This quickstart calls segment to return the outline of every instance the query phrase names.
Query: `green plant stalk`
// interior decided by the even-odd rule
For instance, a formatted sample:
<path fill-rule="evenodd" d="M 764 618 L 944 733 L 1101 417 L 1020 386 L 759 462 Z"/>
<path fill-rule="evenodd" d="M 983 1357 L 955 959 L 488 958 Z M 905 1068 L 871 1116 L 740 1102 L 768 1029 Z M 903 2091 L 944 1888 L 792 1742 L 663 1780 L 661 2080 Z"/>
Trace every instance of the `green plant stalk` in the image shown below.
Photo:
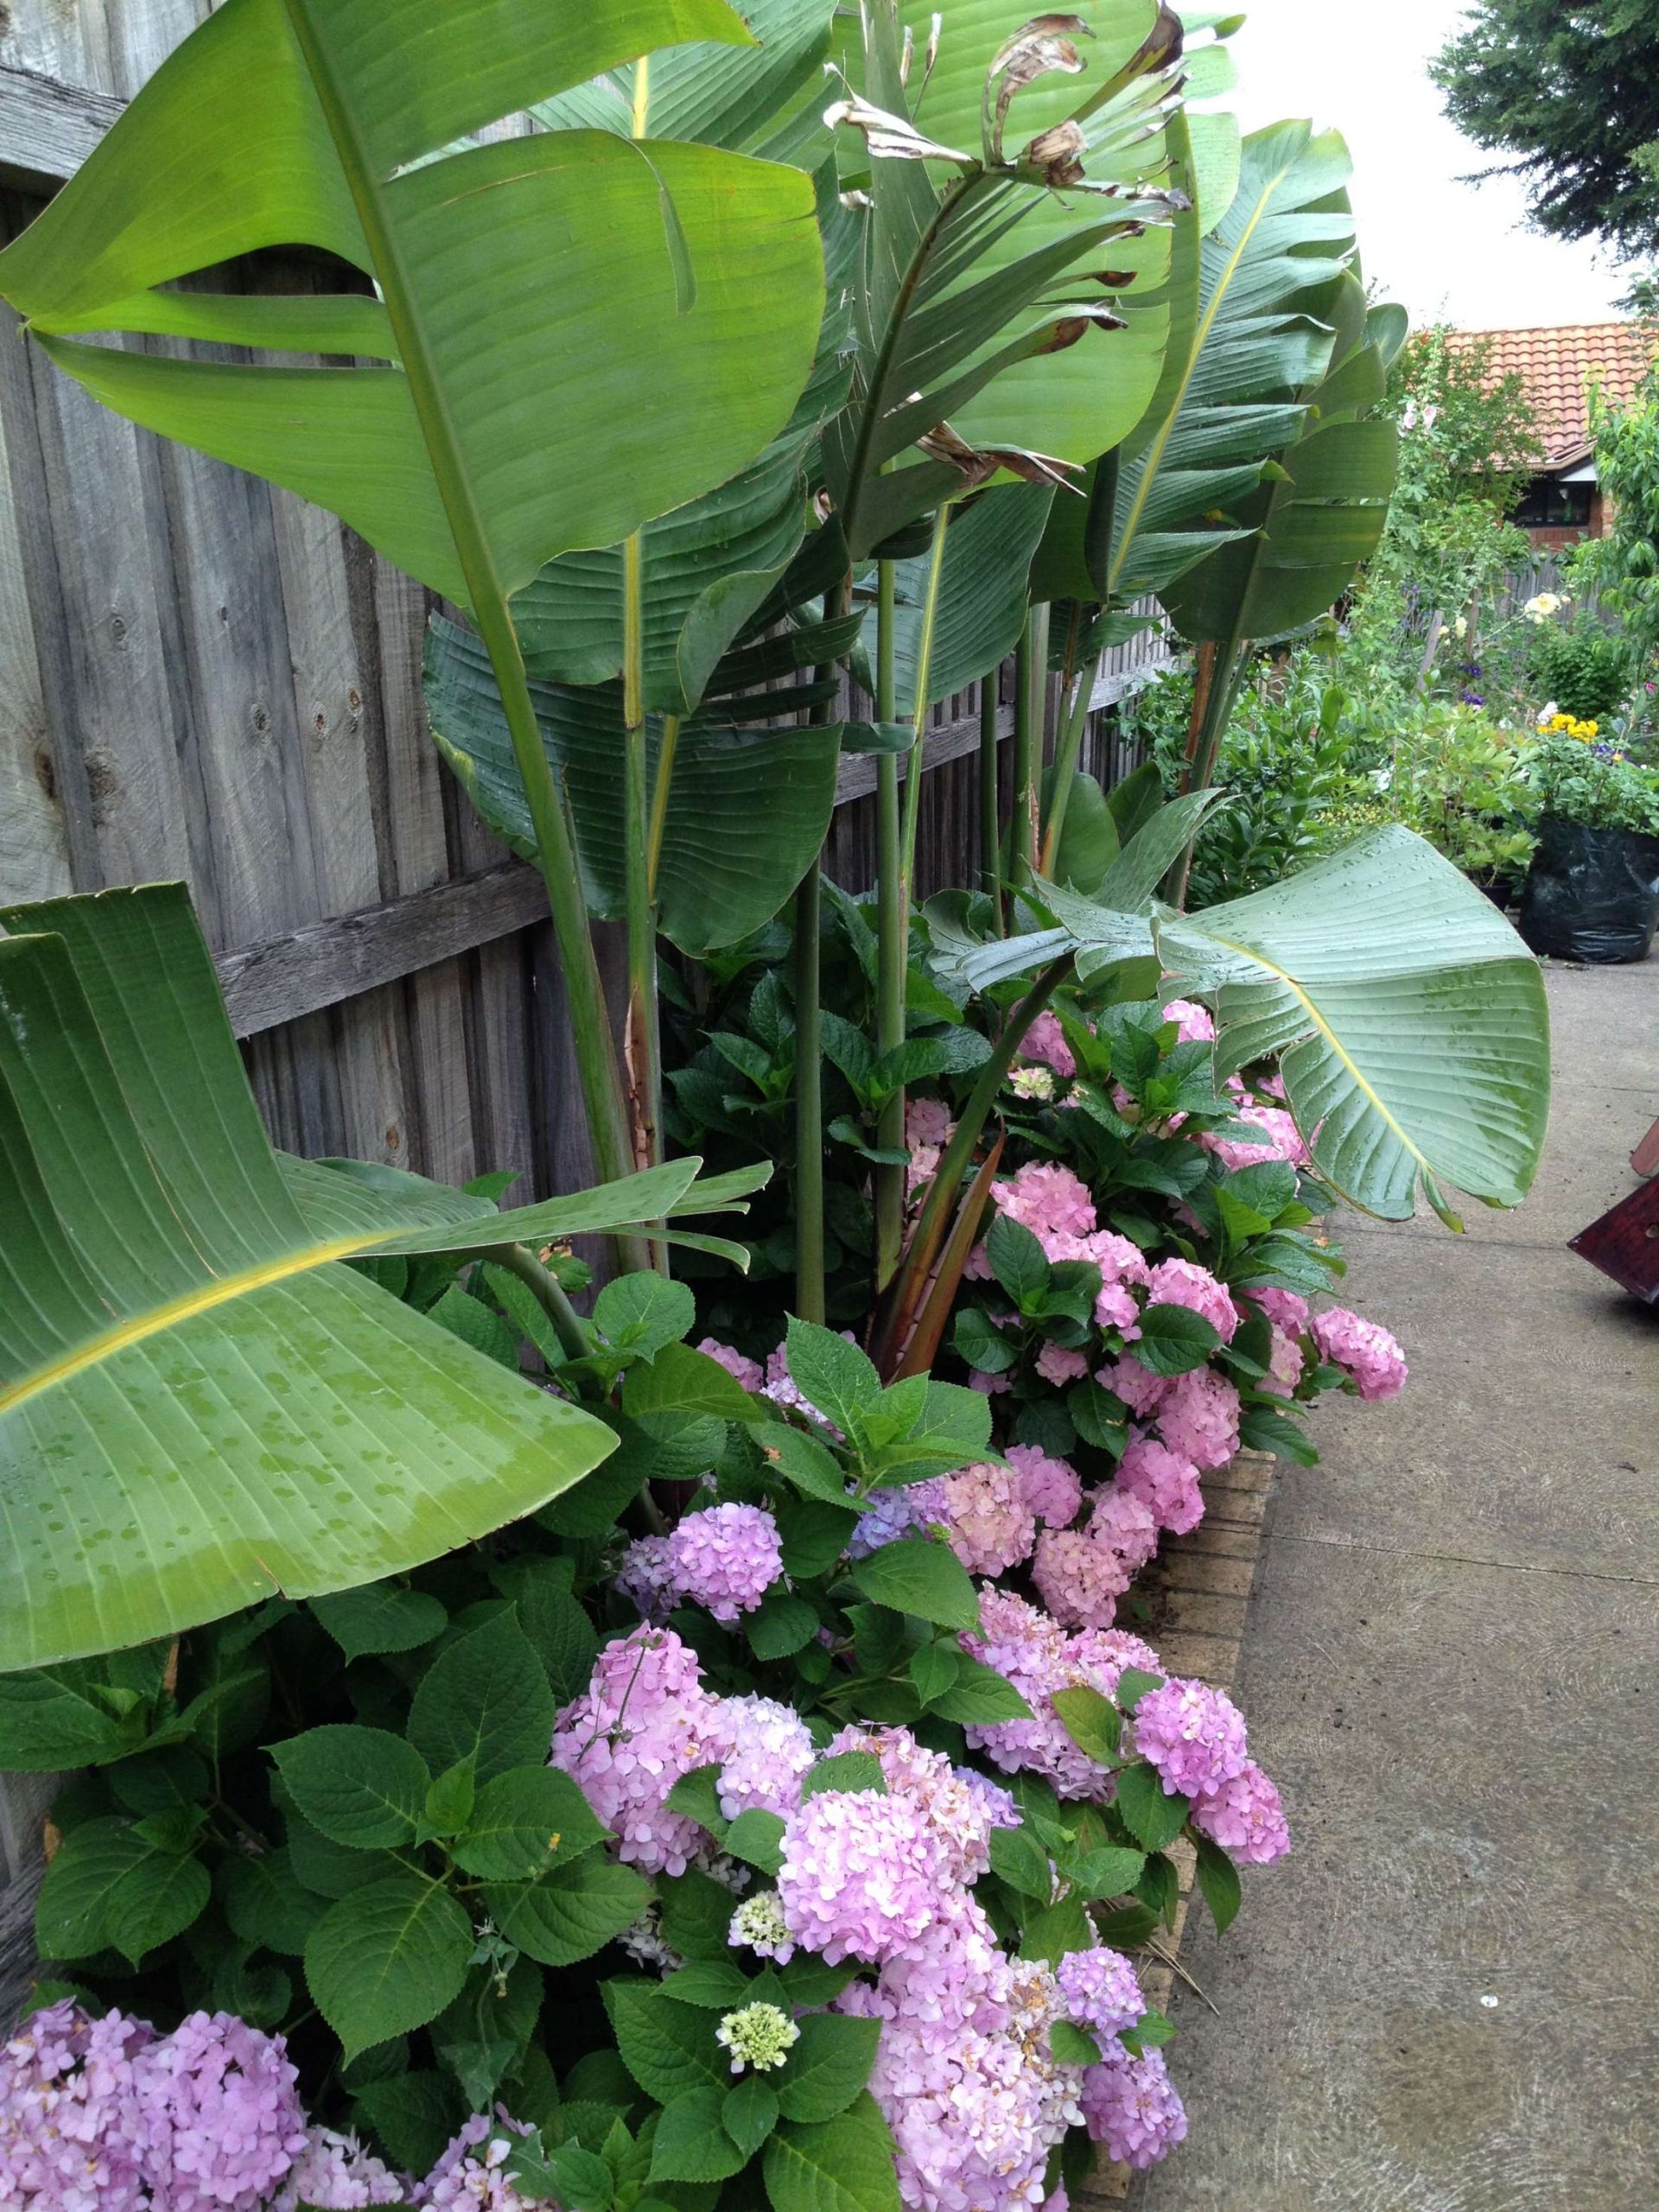
<path fill-rule="evenodd" d="M 661 1162 L 661 1067 L 657 953 L 657 917 L 652 892 L 651 823 L 658 812 L 666 819 L 667 764 L 658 761 L 659 806 L 649 791 L 648 734 L 644 701 L 644 586 L 642 537 L 634 532 L 623 546 L 624 874 L 628 1001 L 625 1038 L 631 1145 L 635 1165 L 641 1171 Z M 667 1247 L 659 1232 L 652 1234 L 651 1262 L 658 1273 L 668 1274 Z"/>
<path fill-rule="evenodd" d="M 883 753 L 877 757 L 877 982 L 874 1041 L 877 1058 L 899 1046 L 905 1037 L 907 921 L 902 878 L 902 821 L 897 756 Z M 875 1225 L 875 1286 L 879 1294 L 897 1268 L 902 1243 L 905 1174 L 903 1168 L 876 1165 L 873 1179 Z M 890 722 L 895 716 L 895 563 L 878 563 L 875 717 L 878 722 Z M 904 1102 L 901 1095 L 885 1103 L 878 1120 L 877 1143 L 883 1147 L 902 1147 Z"/>
<path fill-rule="evenodd" d="M 384 204 L 384 190 L 311 22 L 315 0 L 285 0 L 291 29 L 307 61 L 355 207 L 397 341 L 413 405 L 467 588 L 469 609 L 491 660 L 535 833 L 559 950 L 594 1168 L 601 1180 L 620 1179 L 632 1166 L 623 1081 L 582 894 L 567 801 L 546 755 L 531 702 L 519 644 L 440 381 L 431 366 L 423 327 Z M 620 1238 L 619 1256 L 626 1257 L 639 1240 Z"/>
<path fill-rule="evenodd" d="M 1013 809 L 1010 839 L 1010 882 L 1017 888 L 1030 882 L 1036 870 L 1039 855 L 1039 802 L 1050 607 L 1043 603 L 1030 606 L 1016 655 L 1016 688 Z"/>
<path fill-rule="evenodd" d="M 902 1343 L 908 1338 L 909 1323 L 945 1237 L 946 1226 L 984 1128 L 993 1113 L 1006 1076 L 1028 1030 L 1073 967 L 1075 956 L 1068 953 L 1045 968 L 1027 994 L 1009 1013 L 990 1056 L 982 1067 L 939 1162 L 893 1285 L 883 1325 L 883 1341 Z"/>
<path fill-rule="evenodd" d="M 1218 652 L 1192 745 L 1184 787 L 1194 791 L 1210 788 L 1222 739 L 1236 703 L 1249 652 L 1247 640 L 1228 646 L 1224 663 Z M 1184 911 L 1197 833 L 1196 830 L 1166 881 L 1170 903 Z"/>
<path fill-rule="evenodd" d="M 557 1279 L 524 1243 L 512 1243 L 488 1249 L 480 1256 L 515 1276 L 527 1287 L 549 1317 L 566 1356 L 572 1360 L 584 1357 L 592 1348 L 580 1317 Z"/>
<path fill-rule="evenodd" d="M 796 891 L 794 913 L 794 963 L 796 1033 L 795 1085 L 796 1095 L 795 1187 L 797 1253 L 796 1311 L 801 1318 L 823 1325 L 826 1313 L 821 974 L 822 950 L 821 852 Z M 824 596 L 823 612 L 827 621 L 848 612 L 851 600 L 851 572 Z M 836 715 L 836 700 L 827 696 L 810 710 L 809 721 L 826 726 Z M 836 674 L 833 663 L 817 667 L 817 678 L 827 684 Z"/>
<path fill-rule="evenodd" d="M 1080 639 L 1082 608 L 1074 601 L 1068 626 L 1064 687 L 1064 706 L 1042 834 L 1039 865 L 1042 875 L 1052 876 L 1057 861 L 1082 741 L 1084 734 L 1098 660 L 1080 670 L 1077 664 Z"/>
<path fill-rule="evenodd" d="M 1006 935 L 1001 884 L 1001 830 L 1000 817 L 1000 668 L 990 671 L 982 681 L 980 703 L 980 732 L 978 754 L 981 868 L 982 887 L 991 902 L 995 935 Z"/>

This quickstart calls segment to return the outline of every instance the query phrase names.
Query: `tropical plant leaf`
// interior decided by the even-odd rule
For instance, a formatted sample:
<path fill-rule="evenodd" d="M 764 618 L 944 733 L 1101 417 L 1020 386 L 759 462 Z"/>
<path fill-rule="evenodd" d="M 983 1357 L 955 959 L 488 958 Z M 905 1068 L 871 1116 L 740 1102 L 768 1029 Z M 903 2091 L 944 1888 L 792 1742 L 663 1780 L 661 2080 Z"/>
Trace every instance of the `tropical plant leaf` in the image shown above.
<path fill-rule="evenodd" d="M 1160 272 L 1166 249 L 1157 229 L 1169 212 L 1159 111 L 1177 75 L 1180 41 L 1173 16 L 1143 0 L 1107 0 L 1094 16 L 1088 92 L 1071 78 L 1021 90 L 1007 124 L 1007 148 L 981 137 L 986 73 L 1012 26 L 1001 0 L 964 0 L 950 10 L 919 98 L 929 143 L 949 139 L 948 182 L 937 188 L 919 160 L 887 157 L 899 146 L 924 144 L 910 125 L 902 51 L 906 31 L 918 52 L 930 47 L 933 25 L 925 12 L 903 25 L 884 9 L 866 9 L 843 46 L 842 66 L 861 95 L 847 111 L 868 132 L 874 155 L 865 175 L 855 155 L 843 167 L 868 194 L 854 403 L 825 436 L 825 474 L 854 559 L 860 559 L 948 493 L 1005 464 L 1053 480 L 1054 462 L 1083 463 L 1123 435 L 1144 410 L 1156 382 L 1167 323 L 1161 308 L 1128 321 L 1102 300 Z M 1078 172 L 1020 160 L 1017 138 L 1088 114 L 1067 143 L 1082 162 Z M 880 472 L 948 424 L 948 453 Z M 1098 348 L 1110 344 L 1112 373 Z"/>
<path fill-rule="evenodd" d="M 809 372 L 821 317 L 822 265 L 810 181 L 796 171 L 700 145 L 627 143 L 606 131 L 558 132 L 454 149 L 462 136 L 661 44 L 691 39 L 747 46 L 752 35 L 723 0 L 631 0 L 550 16 L 540 0 L 461 0 L 439 10 L 397 0 L 227 0 L 157 72 L 76 177 L 0 260 L 0 286 L 57 363 L 118 412 L 331 507 L 398 564 L 462 605 L 493 607 L 569 547 L 609 543 L 738 470 L 786 421 Z M 181 360 L 78 343 L 73 332 L 149 327 L 154 289 L 263 245 L 322 247 L 377 280 L 385 307 L 378 366 L 346 370 Z M 337 303 L 184 294 L 165 299 L 169 329 L 281 353 L 316 352 Z M 360 301 L 349 315 L 381 325 Z"/>
<path fill-rule="evenodd" d="M 1354 247 L 1352 219 L 1332 200 L 1351 174 L 1346 148 L 1335 132 L 1316 136 L 1306 123 L 1287 123 L 1250 136 L 1230 169 L 1236 188 L 1224 210 L 1205 205 L 1194 183 L 1195 208 L 1173 220 L 1169 344 L 1154 402 L 1125 444 L 1115 482 L 1104 483 L 1100 510 L 1083 515 L 1067 504 L 1056 512 L 1039 565 L 1039 585 L 1047 595 L 1084 595 L 1118 603 L 1165 590 L 1194 565 L 1255 524 L 1244 510 L 1270 458 L 1296 440 L 1307 416 L 1306 387 L 1316 385 L 1328 369 L 1338 334 L 1319 315 Z M 1170 132 L 1188 179 L 1205 175 L 1184 122 Z M 1211 190 L 1230 173 L 1207 146 Z"/>
<path fill-rule="evenodd" d="M 656 887 L 661 930 L 671 941 L 696 956 L 742 938 L 775 914 L 816 859 L 834 809 L 840 726 L 746 726 L 709 711 L 678 726 Z M 569 791 L 585 897 L 591 912 L 613 918 L 625 912 L 624 798 L 618 767 L 625 739 L 620 688 L 532 684 L 530 689 L 544 745 Z M 487 652 L 471 632 L 441 619 L 429 633 L 426 692 L 435 740 L 489 826 L 521 855 L 536 856 L 534 832 Z M 664 744 L 661 720 L 649 725 L 649 761 L 653 776 L 660 771 Z M 749 702 L 760 711 L 772 712 L 779 694 Z"/>
<path fill-rule="evenodd" d="M 946 541 L 935 628 L 930 657 L 927 706 L 948 697 L 998 667 L 1019 641 L 1027 607 L 1027 572 L 1055 494 L 1050 487 L 1014 483 L 991 487 L 953 517 Z M 917 661 L 931 556 L 924 555 L 895 564 L 894 671 L 896 710 L 902 717 L 914 717 Z M 859 672 L 865 689 L 874 691 L 874 675 L 866 662 Z"/>
<path fill-rule="evenodd" d="M 296 1162 L 285 1176 L 259 1122 L 207 950 L 181 886 L 156 886 L 3 911 L 0 982 L 10 1017 L 0 1032 L 0 1671 L 45 1664 L 169 1635 L 270 1595 L 317 1596 L 408 1568 L 541 1506 L 605 1459 L 615 1438 L 601 1422 L 510 1374 L 339 1262 L 375 1252 L 464 1249 L 624 1215 L 658 1219 L 683 1200 L 683 1163 L 639 1179 L 620 1204 L 584 1197 L 508 1213 L 384 1170 L 359 1177 Z"/>
<path fill-rule="evenodd" d="M 1425 842 L 1400 825 L 1388 825 L 1271 889 L 1159 925 L 1162 957 L 1188 987 L 1215 994 L 1220 1053 L 1233 1066 L 1277 1053 L 1291 1108 L 1319 1172 L 1354 1204 L 1389 1219 L 1410 1217 L 1418 1185 L 1443 1213 L 1442 1179 L 1495 1206 L 1518 1205 L 1535 1173 L 1548 1119 L 1550 1075 L 1547 1003 L 1538 964 L 1488 899 Z"/>
<path fill-rule="evenodd" d="M 702 41 L 653 54 L 645 66 L 627 63 L 592 83 L 531 107 L 532 115 L 548 129 L 589 127 L 661 139 L 686 139 L 811 168 L 826 146 L 823 64 L 830 48 L 834 0 L 744 0 L 743 14 L 759 44 L 736 52 L 728 44 Z"/>

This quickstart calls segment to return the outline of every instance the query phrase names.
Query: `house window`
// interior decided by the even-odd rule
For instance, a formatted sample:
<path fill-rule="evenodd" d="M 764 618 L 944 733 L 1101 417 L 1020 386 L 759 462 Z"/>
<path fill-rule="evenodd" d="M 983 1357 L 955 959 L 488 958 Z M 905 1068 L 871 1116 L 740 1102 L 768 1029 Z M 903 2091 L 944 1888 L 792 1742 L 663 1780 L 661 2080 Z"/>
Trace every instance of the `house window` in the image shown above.
<path fill-rule="evenodd" d="M 1516 523 L 1525 528 L 1589 528 L 1596 486 L 1589 480 L 1563 481 L 1546 476 L 1534 478 L 1520 499 L 1512 518 Z"/>

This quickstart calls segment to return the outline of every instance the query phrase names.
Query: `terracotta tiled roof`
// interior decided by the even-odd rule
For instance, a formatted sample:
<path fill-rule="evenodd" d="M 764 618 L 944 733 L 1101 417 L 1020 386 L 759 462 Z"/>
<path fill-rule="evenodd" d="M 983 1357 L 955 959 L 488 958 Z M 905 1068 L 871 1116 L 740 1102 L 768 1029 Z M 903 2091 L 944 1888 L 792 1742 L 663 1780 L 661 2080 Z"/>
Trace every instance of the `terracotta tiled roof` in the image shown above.
<path fill-rule="evenodd" d="M 1484 341 L 1494 380 L 1513 371 L 1524 379 L 1549 470 L 1572 466 L 1590 452 L 1589 392 L 1593 383 L 1615 403 L 1629 400 L 1659 350 L 1659 327 L 1631 321 L 1599 324 L 1447 333 L 1449 345 L 1465 351 Z"/>

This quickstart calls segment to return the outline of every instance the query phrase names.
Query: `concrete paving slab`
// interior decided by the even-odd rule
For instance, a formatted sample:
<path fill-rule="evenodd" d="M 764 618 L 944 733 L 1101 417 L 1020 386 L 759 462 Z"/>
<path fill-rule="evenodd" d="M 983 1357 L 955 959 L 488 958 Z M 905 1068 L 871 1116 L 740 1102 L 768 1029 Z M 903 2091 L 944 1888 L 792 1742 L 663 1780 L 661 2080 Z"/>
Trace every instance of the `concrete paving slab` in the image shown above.
<path fill-rule="evenodd" d="M 1276 1472 L 1236 1680 L 1254 1748 L 1284 1789 L 1296 1848 L 1281 1867 L 1247 1873 L 1244 1911 L 1224 1940 L 1195 1911 L 1182 1956 L 1220 2017 L 1184 1987 L 1171 2002 L 1181 2033 L 1170 2056 L 1192 2120 L 1189 2139 L 1131 2194 L 1139 2212 L 1656 2212 L 1659 2200 L 1659 1324 L 1555 1242 L 1630 1184 L 1624 1157 L 1659 1107 L 1659 962 L 1640 970 L 1552 970 L 1558 1106 L 1552 1145 L 1530 1215 L 1534 1233 L 1459 1242 L 1427 1227 L 1357 1235 L 1345 1300 L 1397 1330 L 1414 1366 L 1407 1392 L 1386 1406 L 1329 1405 L 1316 1417 L 1324 1465 Z"/>

